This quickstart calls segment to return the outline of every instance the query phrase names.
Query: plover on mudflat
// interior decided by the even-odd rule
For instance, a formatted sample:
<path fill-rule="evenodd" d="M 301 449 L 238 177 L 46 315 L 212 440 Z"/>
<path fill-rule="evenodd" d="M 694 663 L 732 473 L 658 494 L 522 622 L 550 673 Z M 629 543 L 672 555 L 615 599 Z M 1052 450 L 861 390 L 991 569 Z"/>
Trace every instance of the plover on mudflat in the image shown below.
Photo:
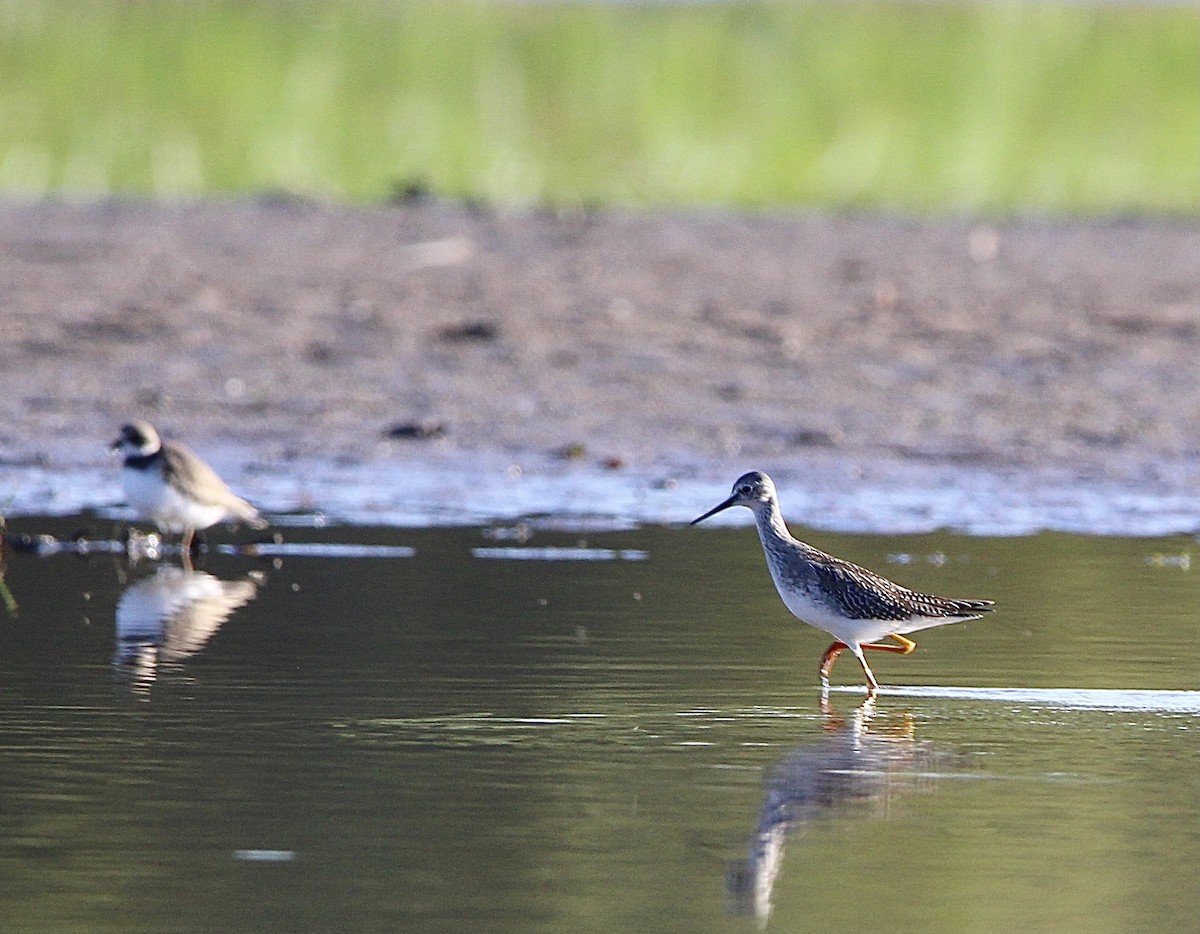
<path fill-rule="evenodd" d="M 785 605 L 799 619 L 832 635 L 836 640 L 824 654 L 819 668 L 823 688 L 827 689 L 830 671 L 838 655 L 848 648 L 863 667 L 871 696 L 878 692 L 878 684 L 865 659 L 864 649 L 909 654 L 916 644 L 903 636 L 907 633 L 977 618 L 994 607 L 994 601 L 946 598 L 913 591 L 868 570 L 825 553 L 791 536 L 781 514 L 774 483 L 766 474 L 755 471 L 743 475 L 736 482 L 729 498 L 693 521 L 693 525 L 729 507 L 741 505 L 752 509 L 771 576 Z M 889 636 L 897 644 L 874 644 L 874 640 Z"/>
<path fill-rule="evenodd" d="M 154 427 L 144 420 L 135 420 L 123 426 L 111 447 L 124 453 L 122 484 L 129 505 L 144 519 L 154 522 L 162 532 L 183 534 L 182 552 L 188 555 L 194 533 L 227 519 L 241 520 L 255 529 L 267 528 L 267 524 L 255 507 L 232 492 L 212 468 L 184 445 L 171 441 L 162 441 Z"/>

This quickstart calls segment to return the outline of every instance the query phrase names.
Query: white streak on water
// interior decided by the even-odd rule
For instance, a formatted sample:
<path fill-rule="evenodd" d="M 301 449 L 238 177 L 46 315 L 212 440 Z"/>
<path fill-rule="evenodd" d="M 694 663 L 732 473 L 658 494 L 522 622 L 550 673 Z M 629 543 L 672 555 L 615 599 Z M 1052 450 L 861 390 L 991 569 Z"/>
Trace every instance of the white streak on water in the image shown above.
<path fill-rule="evenodd" d="M 879 696 L 945 699 L 1023 704 L 1062 709 L 1088 709 L 1169 713 L 1200 714 L 1200 690 L 1140 690 L 1065 688 L 1003 688 L 924 686 L 883 686 L 879 692 Z M 852 686 L 830 687 L 832 693 L 862 693 L 864 689 Z"/>
<path fill-rule="evenodd" d="M 216 550 L 224 554 L 278 557 L 357 558 L 412 558 L 415 554 L 415 549 L 407 546 L 376 545 L 347 543 L 264 543 L 247 545 L 220 544 Z"/>
<path fill-rule="evenodd" d="M 556 561 L 643 561 L 648 557 L 647 552 L 636 549 L 615 549 L 572 547 L 478 547 L 472 549 L 472 555 L 477 558 L 486 559 Z"/>
<path fill-rule="evenodd" d="M 241 861 L 258 862 L 289 862 L 295 859 L 296 855 L 295 851 L 289 850 L 267 849 L 239 849 L 234 851 L 234 858 Z"/>

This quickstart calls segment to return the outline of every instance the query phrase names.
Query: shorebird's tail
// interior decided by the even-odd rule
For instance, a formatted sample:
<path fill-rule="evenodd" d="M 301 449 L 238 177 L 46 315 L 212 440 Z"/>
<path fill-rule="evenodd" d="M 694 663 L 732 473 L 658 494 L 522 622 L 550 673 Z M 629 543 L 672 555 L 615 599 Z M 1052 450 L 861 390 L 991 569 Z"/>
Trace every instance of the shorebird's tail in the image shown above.
<path fill-rule="evenodd" d="M 983 614 L 993 611 L 995 607 L 994 601 L 981 599 L 955 599 L 912 592 L 908 604 L 914 615 L 909 625 L 899 626 L 896 631 L 902 633 L 915 631 L 956 622 L 961 622 L 980 618 Z"/>
<path fill-rule="evenodd" d="M 237 496 L 232 496 L 228 506 L 230 512 L 247 525 L 256 530 L 263 530 L 269 527 L 269 523 L 253 505 Z"/>
<path fill-rule="evenodd" d="M 982 599 L 951 599 L 946 601 L 948 607 L 954 615 L 965 614 L 977 615 L 993 611 L 995 607 L 994 601 Z"/>
<path fill-rule="evenodd" d="M 994 602 L 989 600 L 938 598 L 926 598 L 919 601 L 919 610 L 908 621 L 897 621 L 888 633 L 893 637 L 951 624 L 960 623 L 978 619 L 994 610 Z"/>

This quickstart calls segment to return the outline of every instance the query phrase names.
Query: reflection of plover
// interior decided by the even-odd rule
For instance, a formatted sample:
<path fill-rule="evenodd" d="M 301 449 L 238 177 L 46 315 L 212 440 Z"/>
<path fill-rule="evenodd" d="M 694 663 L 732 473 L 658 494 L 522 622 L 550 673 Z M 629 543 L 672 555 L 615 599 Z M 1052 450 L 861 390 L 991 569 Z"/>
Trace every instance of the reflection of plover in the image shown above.
<path fill-rule="evenodd" d="M 774 484 L 768 476 L 756 470 L 737 479 L 729 498 L 691 523 L 697 523 L 731 506 L 742 505 L 752 509 L 772 579 L 787 609 L 803 621 L 834 636 L 837 640 L 824 654 L 820 668 L 822 684 L 827 687 L 829 674 L 836 657 L 848 648 L 862 665 L 872 696 L 879 688 L 862 652 L 864 648 L 908 654 L 916 645 L 902 634 L 976 618 L 993 607 L 993 601 L 952 599 L 911 591 L 875 573 L 825 553 L 790 536 L 780 510 Z M 874 640 L 887 636 L 899 644 L 872 644 Z"/>
<path fill-rule="evenodd" d="M 125 454 L 121 478 L 128 504 L 143 518 L 154 522 L 163 533 L 183 533 L 182 553 L 188 554 L 195 531 L 207 528 L 225 519 L 238 519 L 257 529 L 267 528 L 267 524 L 252 505 L 234 494 L 212 468 L 181 443 L 161 440 L 155 429 L 146 421 L 136 420 L 123 426 L 118 437 L 110 447 Z"/>
<path fill-rule="evenodd" d="M 154 681 L 160 665 L 176 665 L 200 651 L 236 609 L 252 600 L 263 580 L 262 573 L 255 571 L 240 580 L 224 581 L 206 573 L 161 564 L 154 574 L 133 584 L 122 593 L 116 604 L 117 647 L 113 662 L 117 672 L 129 676 L 136 691 L 143 694 Z"/>

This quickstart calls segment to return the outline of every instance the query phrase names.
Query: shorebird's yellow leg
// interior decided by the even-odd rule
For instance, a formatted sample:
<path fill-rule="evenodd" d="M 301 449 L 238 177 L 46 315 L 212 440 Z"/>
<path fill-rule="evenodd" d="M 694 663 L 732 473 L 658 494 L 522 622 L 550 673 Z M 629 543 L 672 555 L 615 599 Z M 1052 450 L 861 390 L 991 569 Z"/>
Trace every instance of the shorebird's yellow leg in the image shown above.
<path fill-rule="evenodd" d="M 839 655 L 849 646 L 839 641 L 833 643 L 826 651 L 822 657 L 819 670 L 823 689 L 828 690 L 829 678 L 833 665 Z M 891 652 L 905 655 L 911 653 L 916 647 L 915 642 L 897 634 L 890 634 L 889 638 L 894 639 L 897 645 L 869 643 L 861 646 L 864 650 L 868 649 Z M 868 681 L 868 696 L 873 697 L 878 690 L 878 684 L 864 658 L 860 656 L 859 660 Z"/>
<path fill-rule="evenodd" d="M 844 643 L 837 641 L 832 644 L 826 651 L 822 657 L 819 670 L 821 679 L 823 683 L 827 684 L 832 667 L 837 658 L 848 646 Z"/>
<path fill-rule="evenodd" d="M 868 684 L 867 694 L 868 700 L 873 700 L 879 689 L 879 685 L 867 663 L 864 656 L 859 656 L 858 659 L 866 677 Z"/>
<path fill-rule="evenodd" d="M 896 640 L 897 645 L 883 644 L 865 644 L 860 647 L 866 649 L 885 651 L 897 653 L 906 655 L 912 652 L 916 646 L 915 642 L 897 634 L 891 634 L 887 637 Z"/>
<path fill-rule="evenodd" d="M 849 647 L 845 644 L 839 641 L 832 644 L 826 651 L 822 657 L 819 670 L 823 692 L 828 690 L 829 684 L 829 676 L 834 663 L 839 655 Z M 868 696 L 872 697 L 878 692 L 878 683 L 863 657 L 859 656 L 859 661 L 868 682 Z M 899 647 L 888 646 L 884 648 L 899 650 Z M 865 648 L 870 646 L 861 646 Z"/>

